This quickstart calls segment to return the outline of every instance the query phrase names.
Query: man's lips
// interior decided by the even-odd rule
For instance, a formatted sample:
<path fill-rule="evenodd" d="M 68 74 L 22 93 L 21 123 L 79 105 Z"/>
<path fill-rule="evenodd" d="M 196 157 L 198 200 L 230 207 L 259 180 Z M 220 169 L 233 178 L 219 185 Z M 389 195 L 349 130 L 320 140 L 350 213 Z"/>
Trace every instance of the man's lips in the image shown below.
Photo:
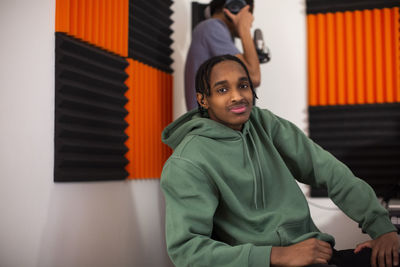
<path fill-rule="evenodd" d="M 230 111 L 237 114 L 244 113 L 247 109 L 247 105 L 243 104 L 239 105 L 236 105 L 232 107 L 230 107 Z"/>

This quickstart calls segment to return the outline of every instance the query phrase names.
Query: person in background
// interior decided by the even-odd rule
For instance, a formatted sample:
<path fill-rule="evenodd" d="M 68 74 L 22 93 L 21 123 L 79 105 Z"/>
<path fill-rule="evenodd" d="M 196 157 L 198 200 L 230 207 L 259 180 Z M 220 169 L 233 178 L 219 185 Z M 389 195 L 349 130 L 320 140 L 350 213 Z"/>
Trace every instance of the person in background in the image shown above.
<path fill-rule="evenodd" d="M 195 74 L 200 65 L 206 60 L 214 56 L 226 54 L 235 55 L 243 61 L 248 69 L 254 85 L 257 88 L 260 84 L 260 64 L 254 43 L 250 31 L 254 18 L 252 14 L 254 6 L 253 0 L 246 0 L 247 5 L 239 11 L 236 15 L 231 13 L 228 9 L 223 8 L 228 0 L 212 0 L 209 5 L 211 18 L 205 20 L 198 24 L 193 31 L 192 36 L 192 41 L 186 58 L 184 79 L 186 104 L 188 111 L 197 107 L 195 84 Z M 240 52 L 233 42 L 235 37 L 240 38 L 243 49 L 243 53 Z"/>
<path fill-rule="evenodd" d="M 199 108 L 190 111 L 165 128 L 162 138 L 174 151 L 164 166 L 161 178 L 161 186 L 166 202 L 166 238 L 168 253 L 176 267 L 191 266 L 267 267 L 272 266 L 287 266 L 390 267 L 399 265 L 399 243 L 396 231 L 389 218 L 387 210 L 380 205 L 372 188 L 365 182 L 357 177 L 342 163 L 307 137 L 295 125 L 265 109 L 254 106 L 256 96 L 250 75 L 245 64 L 236 56 L 224 55 L 211 58 L 201 65 L 196 76 L 197 99 Z M 372 240 L 359 245 L 353 250 L 334 250 L 334 237 L 318 230 L 311 217 L 307 201 L 296 181 L 307 184 L 326 188 L 330 197 L 342 211 L 358 223 L 363 230 L 371 236 Z"/>

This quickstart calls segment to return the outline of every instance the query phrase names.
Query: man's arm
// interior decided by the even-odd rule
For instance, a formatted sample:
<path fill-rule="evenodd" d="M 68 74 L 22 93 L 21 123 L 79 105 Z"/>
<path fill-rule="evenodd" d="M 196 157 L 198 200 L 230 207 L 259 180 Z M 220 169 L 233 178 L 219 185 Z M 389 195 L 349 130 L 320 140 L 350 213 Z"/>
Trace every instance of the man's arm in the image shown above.
<path fill-rule="evenodd" d="M 360 225 L 374 240 L 362 244 L 357 247 L 355 251 L 356 253 L 365 247 L 372 247 L 372 253 L 371 262 L 373 267 L 391 267 L 393 262 L 398 264 L 398 257 L 399 242 L 395 233 L 396 229 L 392 224 L 385 209 L 381 205 L 377 199 L 373 190 L 370 186 L 360 179 L 356 177 L 344 164 L 339 161 L 328 152 L 324 150 L 308 138 L 293 124 L 285 120 L 277 118 L 272 135 L 276 146 L 297 180 L 304 183 L 327 188 L 329 196 L 341 210 Z"/>
<path fill-rule="evenodd" d="M 328 195 L 339 208 L 354 221 L 358 222 L 360 227 L 374 239 L 385 233 L 392 232 L 396 230 L 389 218 L 387 210 L 380 204 L 372 188 L 364 181 L 356 177 L 347 166 L 338 160 L 331 154 L 327 151 L 323 149 L 315 143 L 293 124 L 276 116 L 272 116 L 271 120 L 273 124 L 272 136 L 274 144 L 289 168 L 295 178 L 300 182 L 310 185 L 327 189 Z"/>
<path fill-rule="evenodd" d="M 234 25 L 238 35 L 241 41 L 243 49 L 243 54 L 237 54 L 236 56 L 242 60 L 246 65 L 249 71 L 250 77 L 253 83 L 254 87 L 258 87 L 260 85 L 261 81 L 260 65 L 258 57 L 254 43 L 250 31 L 254 18 L 249 10 L 250 6 L 246 5 L 237 15 L 232 14 L 228 9 L 224 9 L 225 14 L 231 19 Z"/>

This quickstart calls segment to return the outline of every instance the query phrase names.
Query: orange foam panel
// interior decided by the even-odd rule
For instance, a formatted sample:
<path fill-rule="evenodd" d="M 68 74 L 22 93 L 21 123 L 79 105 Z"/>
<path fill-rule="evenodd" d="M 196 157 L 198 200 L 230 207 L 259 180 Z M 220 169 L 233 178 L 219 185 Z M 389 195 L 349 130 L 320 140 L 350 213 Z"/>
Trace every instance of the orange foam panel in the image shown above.
<path fill-rule="evenodd" d="M 159 178 L 161 174 L 162 168 L 165 162 L 171 154 L 171 149 L 161 142 L 161 135 L 162 131 L 172 120 L 172 91 L 173 77 L 169 74 L 144 64 L 132 59 L 128 58 L 129 65 L 125 72 L 130 76 L 126 81 L 128 88 L 126 95 L 129 101 L 125 107 L 129 111 L 129 115 L 125 118 L 129 125 L 125 132 L 129 137 L 126 143 L 125 143 L 129 150 L 126 155 L 129 162 L 126 169 L 129 173 L 129 179 Z"/>
<path fill-rule="evenodd" d="M 310 106 L 384 103 L 400 102 L 400 36 L 399 7 L 391 8 L 318 14 L 307 14 L 308 70 L 308 86 L 309 96 L 308 100 Z"/>
<path fill-rule="evenodd" d="M 129 22 L 129 0 L 56 0 L 56 32 L 63 32 L 106 50 L 124 57 L 128 57 L 128 38 L 129 32 L 128 28 Z"/>

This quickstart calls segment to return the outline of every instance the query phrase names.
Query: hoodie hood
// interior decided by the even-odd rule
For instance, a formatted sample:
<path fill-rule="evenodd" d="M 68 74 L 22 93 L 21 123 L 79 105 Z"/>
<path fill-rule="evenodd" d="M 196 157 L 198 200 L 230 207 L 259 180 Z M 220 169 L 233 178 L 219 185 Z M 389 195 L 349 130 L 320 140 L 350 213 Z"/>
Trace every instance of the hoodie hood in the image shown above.
<path fill-rule="evenodd" d="M 218 122 L 212 120 L 207 117 L 202 117 L 199 112 L 197 108 L 188 112 L 167 126 L 162 133 L 162 141 L 174 150 L 186 136 L 190 135 L 194 135 L 206 137 L 211 138 L 215 140 L 235 140 L 241 138 L 241 133 L 245 133 L 248 131 L 248 127 L 249 121 L 245 123 L 241 132 L 234 130 Z"/>
<path fill-rule="evenodd" d="M 236 131 L 231 128 L 213 120 L 207 117 L 202 117 L 197 109 L 193 109 L 173 122 L 165 128 L 162 134 L 162 141 L 174 150 L 183 140 L 185 138 L 189 136 L 197 136 L 209 138 L 216 141 L 241 141 L 242 144 L 240 149 L 243 160 L 243 168 L 248 168 L 250 176 L 252 175 L 254 192 L 253 196 L 254 206 L 258 208 L 265 205 L 264 199 L 265 195 L 263 187 L 263 182 L 260 159 L 257 147 L 250 131 L 250 118 L 243 126 L 242 131 Z M 230 160 L 226 159 L 227 155 L 220 155 L 225 156 L 226 160 L 225 164 L 229 164 Z M 217 146 L 212 147 L 218 150 Z"/>

